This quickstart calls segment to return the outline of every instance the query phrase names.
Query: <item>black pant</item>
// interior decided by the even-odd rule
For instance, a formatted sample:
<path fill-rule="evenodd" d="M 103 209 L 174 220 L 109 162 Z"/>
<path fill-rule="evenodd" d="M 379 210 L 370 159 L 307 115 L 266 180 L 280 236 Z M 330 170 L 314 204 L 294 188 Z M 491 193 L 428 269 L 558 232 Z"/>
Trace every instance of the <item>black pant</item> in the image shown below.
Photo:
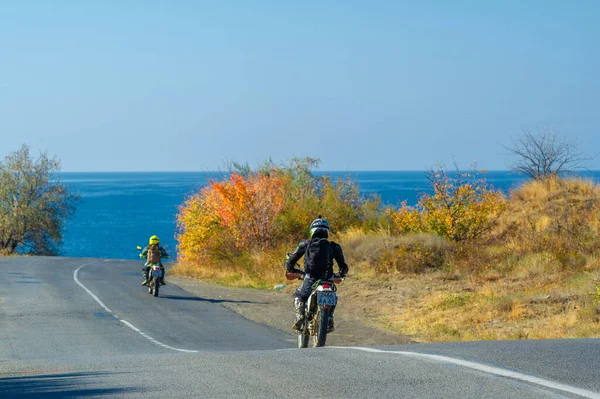
<path fill-rule="evenodd" d="M 306 302 L 312 292 L 312 287 L 314 284 L 318 279 L 314 279 L 307 276 L 306 276 L 303 281 L 301 285 L 297 288 L 293 296 L 299 298 L 302 302 Z"/>
<path fill-rule="evenodd" d="M 307 301 L 311 294 L 313 290 L 313 286 L 318 279 L 314 279 L 306 275 L 302 283 L 296 290 L 293 297 L 297 298 L 303 302 L 307 302 Z M 330 306 L 330 317 L 333 317 L 334 309 L 335 311 L 335 306 Z"/>

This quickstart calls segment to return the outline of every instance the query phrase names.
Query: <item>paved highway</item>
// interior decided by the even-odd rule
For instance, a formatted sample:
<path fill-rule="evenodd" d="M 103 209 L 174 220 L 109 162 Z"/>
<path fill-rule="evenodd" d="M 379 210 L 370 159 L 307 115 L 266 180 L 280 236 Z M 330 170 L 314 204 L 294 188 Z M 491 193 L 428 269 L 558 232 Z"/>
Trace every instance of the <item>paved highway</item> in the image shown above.
<path fill-rule="evenodd" d="M 141 262 L 49 257 L 11 257 L 0 259 L 0 398 L 77 397 L 160 398 L 248 398 L 263 397 L 296 398 L 310 397 L 323 398 L 600 398 L 600 340 L 509 341 L 397 346 L 372 348 L 352 347 L 295 350 L 295 340 L 290 335 L 247 320 L 222 306 L 217 299 L 196 297 L 172 285 L 162 287 L 159 299 L 152 297 L 139 285 Z"/>

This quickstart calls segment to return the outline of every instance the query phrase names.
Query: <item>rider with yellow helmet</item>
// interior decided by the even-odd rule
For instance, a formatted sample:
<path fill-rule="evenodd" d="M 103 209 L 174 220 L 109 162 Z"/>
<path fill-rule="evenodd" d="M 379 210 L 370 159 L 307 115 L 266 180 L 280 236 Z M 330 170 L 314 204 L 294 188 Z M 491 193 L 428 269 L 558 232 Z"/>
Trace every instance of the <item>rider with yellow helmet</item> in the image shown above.
<path fill-rule="evenodd" d="M 161 284 L 165 286 L 164 277 L 165 273 L 164 268 L 161 261 L 162 258 L 168 258 L 168 255 L 164 248 L 160 246 L 160 240 L 158 236 L 154 235 L 149 238 L 149 243 L 142 251 L 139 256 L 147 260 L 142 271 L 143 280 L 142 285 L 148 285 L 150 265 L 153 264 L 159 264 L 163 272 L 163 276 L 161 279 Z"/>

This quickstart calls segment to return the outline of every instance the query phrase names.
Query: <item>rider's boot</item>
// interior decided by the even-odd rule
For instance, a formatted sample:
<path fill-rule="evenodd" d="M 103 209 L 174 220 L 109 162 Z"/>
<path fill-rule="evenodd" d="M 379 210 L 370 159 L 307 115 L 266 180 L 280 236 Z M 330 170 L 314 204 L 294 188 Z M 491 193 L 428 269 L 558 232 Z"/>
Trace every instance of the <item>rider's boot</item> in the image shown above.
<path fill-rule="evenodd" d="M 294 298 L 295 320 L 295 321 L 292 327 L 294 330 L 301 331 L 303 330 L 305 319 L 305 302 L 301 301 L 302 300 L 296 297 Z"/>
<path fill-rule="evenodd" d="M 166 285 L 165 278 L 165 274 L 166 274 L 164 270 L 164 267 L 162 270 L 162 276 L 160 280 L 161 285 Z"/>
<path fill-rule="evenodd" d="M 144 268 L 142 271 L 143 280 L 141 284 L 142 286 L 147 285 L 149 281 L 148 282 L 149 272 L 149 268 Z"/>
<path fill-rule="evenodd" d="M 329 317 L 327 331 L 329 333 L 334 331 L 335 330 L 334 325 L 334 319 L 332 315 Z"/>
<path fill-rule="evenodd" d="M 335 330 L 334 325 L 334 319 L 333 315 L 335 308 L 335 306 L 333 306 L 330 311 L 328 323 L 327 332 L 329 333 L 334 331 Z"/>

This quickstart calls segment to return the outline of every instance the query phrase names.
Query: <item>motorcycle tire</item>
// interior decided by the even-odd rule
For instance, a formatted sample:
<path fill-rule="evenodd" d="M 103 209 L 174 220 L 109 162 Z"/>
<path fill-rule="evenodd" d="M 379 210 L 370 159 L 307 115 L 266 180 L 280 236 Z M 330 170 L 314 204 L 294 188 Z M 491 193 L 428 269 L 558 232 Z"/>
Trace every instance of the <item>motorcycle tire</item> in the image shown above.
<path fill-rule="evenodd" d="M 153 295 L 154 297 L 158 297 L 159 291 L 160 283 L 157 278 L 153 278 Z"/>
<path fill-rule="evenodd" d="M 320 305 L 315 319 L 316 324 L 315 327 L 315 334 L 313 338 L 313 347 L 321 347 L 325 346 L 329 316 L 330 310 L 322 305 Z"/>

